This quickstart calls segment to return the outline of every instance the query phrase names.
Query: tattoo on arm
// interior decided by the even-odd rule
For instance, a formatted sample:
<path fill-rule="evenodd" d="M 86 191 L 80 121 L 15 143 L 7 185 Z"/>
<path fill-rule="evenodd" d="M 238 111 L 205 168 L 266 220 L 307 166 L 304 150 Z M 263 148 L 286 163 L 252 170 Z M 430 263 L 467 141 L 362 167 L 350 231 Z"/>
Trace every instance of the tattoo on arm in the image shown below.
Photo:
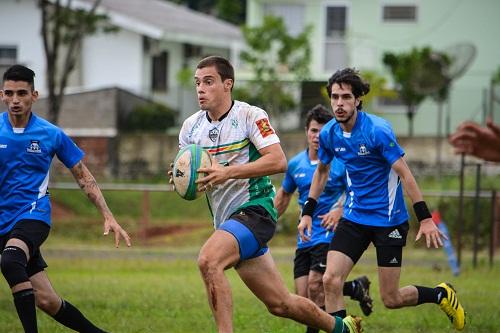
<path fill-rule="evenodd" d="M 94 177 L 83 163 L 79 161 L 71 170 L 71 171 L 80 188 L 84 191 L 91 202 L 100 210 L 102 214 L 111 213 L 108 207 L 100 189 Z"/>

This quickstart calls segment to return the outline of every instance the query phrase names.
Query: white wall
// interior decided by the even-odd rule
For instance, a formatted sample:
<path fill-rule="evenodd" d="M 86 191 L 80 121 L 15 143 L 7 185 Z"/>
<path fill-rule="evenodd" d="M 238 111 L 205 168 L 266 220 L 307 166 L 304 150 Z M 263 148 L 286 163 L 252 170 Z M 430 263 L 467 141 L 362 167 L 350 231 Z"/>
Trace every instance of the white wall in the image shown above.
<path fill-rule="evenodd" d="M 0 0 L 0 45 L 5 46 L 17 46 L 17 62 L 26 66 L 34 70 L 36 74 L 35 81 L 35 86 L 42 96 L 46 91 L 45 61 L 45 57 L 42 40 L 40 33 L 41 20 L 39 11 L 34 0 Z"/>
<path fill-rule="evenodd" d="M 91 89 L 104 87 L 117 86 L 130 90 L 136 93 L 140 93 L 144 91 L 143 61 L 143 52 L 142 37 L 138 34 L 121 29 L 119 32 L 111 34 L 101 34 L 85 38 L 82 47 L 82 81 L 85 89 Z"/>

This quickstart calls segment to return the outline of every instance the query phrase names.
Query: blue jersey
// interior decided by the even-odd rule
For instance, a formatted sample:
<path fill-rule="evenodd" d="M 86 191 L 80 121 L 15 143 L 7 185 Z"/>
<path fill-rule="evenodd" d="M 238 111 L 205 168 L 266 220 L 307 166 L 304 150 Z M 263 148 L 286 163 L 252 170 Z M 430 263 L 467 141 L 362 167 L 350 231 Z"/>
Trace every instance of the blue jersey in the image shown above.
<path fill-rule="evenodd" d="M 4 235 L 11 230 L 17 221 L 24 219 L 33 219 L 42 221 L 50 225 L 51 210 L 48 190 L 49 170 L 54 154 L 58 157 L 66 167 L 71 168 L 83 158 L 84 154 L 61 129 L 32 113 L 29 122 L 22 132 L 14 130 L 8 118 L 8 112 L 3 112 L 0 116 L 0 235 Z"/>
<path fill-rule="evenodd" d="M 330 169 L 330 174 L 324 191 L 319 197 L 317 206 L 312 217 L 312 232 L 310 241 L 303 242 L 299 235 L 297 244 L 298 248 L 304 248 L 316 245 L 320 243 L 329 243 L 334 233 L 327 230 L 321 226 L 322 219 L 317 216 L 327 214 L 337 202 L 345 190 L 345 166 L 335 158 Z M 299 195 L 298 202 L 301 208 L 308 197 L 313 175 L 317 167 L 317 161 L 311 161 L 309 157 L 307 150 L 296 155 L 290 160 L 286 174 L 281 187 L 288 193 L 293 193 L 297 188 Z"/>
<path fill-rule="evenodd" d="M 403 156 L 404 152 L 397 142 L 393 131 L 389 123 L 385 119 L 359 111 L 357 117 L 356 122 L 351 132 L 347 133 L 343 131 L 339 123 L 334 119 L 325 125 L 320 133 L 320 145 L 318 156 L 322 163 L 327 164 L 331 162 L 334 156 L 342 161 L 346 167 L 347 186 L 343 217 L 356 223 L 373 226 L 391 226 L 398 225 L 408 220 L 408 215 L 403 197 L 402 186 L 398 175 L 392 168 L 393 163 Z"/>

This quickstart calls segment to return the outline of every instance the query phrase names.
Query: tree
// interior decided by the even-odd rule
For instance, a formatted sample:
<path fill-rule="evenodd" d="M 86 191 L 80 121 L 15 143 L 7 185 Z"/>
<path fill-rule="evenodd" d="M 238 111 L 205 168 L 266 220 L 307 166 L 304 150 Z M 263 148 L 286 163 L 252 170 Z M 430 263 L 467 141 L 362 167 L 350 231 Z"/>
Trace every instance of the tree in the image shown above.
<path fill-rule="evenodd" d="M 311 49 L 308 41 L 311 27 L 307 27 L 303 32 L 296 37 L 289 35 L 282 19 L 271 16 L 265 16 L 262 26 L 256 27 L 243 27 L 243 34 L 248 46 L 247 50 L 241 52 L 241 58 L 250 66 L 256 77 L 251 82 L 251 89 L 250 93 L 254 100 L 260 101 L 259 105 L 263 107 L 269 114 L 277 117 L 283 111 L 287 111 L 295 106 L 295 100 L 286 81 L 300 82 L 308 77 Z"/>
<path fill-rule="evenodd" d="M 231 23 L 238 25 L 242 24 L 245 20 L 246 12 L 246 0 L 165 0 L 168 1 L 172 1 L 176 3 L 184 5 L 191 9 L 211 15 L 213 15 L 220 19 L 224 20 Z"/>
<path fill-rule="evenodd" d="M 383 62 L 390 70 L 397 87 L 399 95 L 407 107 L 407 114 L 409 125 L 408 133 L 410 137 L 413 136 L 413 119 L 418 107 L 428 95 L 435 94 L 436 98 L 444 98 L 449 90 L 445 88 L 447 79 L 444 74 L 444 65 L 441 60 L 443 59 L 438 53 L 434 52 L 428 47 L 421 48 L 423 49 L 413 48 L 409 53 L 404 53 L 396 54 L 389 52 L 384 53 Z"/>
<path fill-rule="evenodd" d="M 492 76 L 491 80 L 493 84 L 500 84 L 500 67 L 498 67 L 498 69 L 496 71 Z"/>
<path fill-rule="evenodd" d="M 107 16 L 96 12 L 101 0 L 95 0 L 90 9 L 86 9 L 72 8 L 72 0 L 63 1 L 64 5 L 60 0 L 38 0 L 38 5 L 41 11 L 42 21 L 41 32 L 46 59 L 46 67 L 48 98 L 48 120 L 57 124 L 60 111 L 64 96 L 64 91 L 67 85 L 69 77 L 75 67 L 80 51 L 82 41 L 84 36 L 94 34 L 100 31 L 107 33 L 116 31 L 118 29 L 111 25 Z"/>

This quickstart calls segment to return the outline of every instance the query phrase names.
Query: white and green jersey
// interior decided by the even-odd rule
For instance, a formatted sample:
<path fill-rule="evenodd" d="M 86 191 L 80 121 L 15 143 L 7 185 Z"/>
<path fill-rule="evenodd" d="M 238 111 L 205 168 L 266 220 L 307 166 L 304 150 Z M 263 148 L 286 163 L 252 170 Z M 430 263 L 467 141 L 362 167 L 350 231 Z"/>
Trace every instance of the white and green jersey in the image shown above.
<path fill-rule="evenodd" d="M 201 110 L 194 114 L 184 121 L 179 137 L 179 149 L 189 144 L 196 144 L 205 148 L 221 165 L 242 165 L 256 160 L 261 156 L 258 150 L 280 142 L 278 137 L 270 124 L 268 116 L 264 110 L 240 101 L 234 101 L 233 105 L 229 112 L 218 121 L 211 121 L 206 110 Z M 217 227 L 239 208 L 249 206 L 259 205 L 265 208 L 276 221 L 277 214 L 273 204 L 273 199 L 275 195 L 275 190 L 268 176 L 248 179 L 229 179 L 224 183 L 215 186 L 213 190 L 207 192 L 208 203 L 214 219 L 214 226 Z"/>

